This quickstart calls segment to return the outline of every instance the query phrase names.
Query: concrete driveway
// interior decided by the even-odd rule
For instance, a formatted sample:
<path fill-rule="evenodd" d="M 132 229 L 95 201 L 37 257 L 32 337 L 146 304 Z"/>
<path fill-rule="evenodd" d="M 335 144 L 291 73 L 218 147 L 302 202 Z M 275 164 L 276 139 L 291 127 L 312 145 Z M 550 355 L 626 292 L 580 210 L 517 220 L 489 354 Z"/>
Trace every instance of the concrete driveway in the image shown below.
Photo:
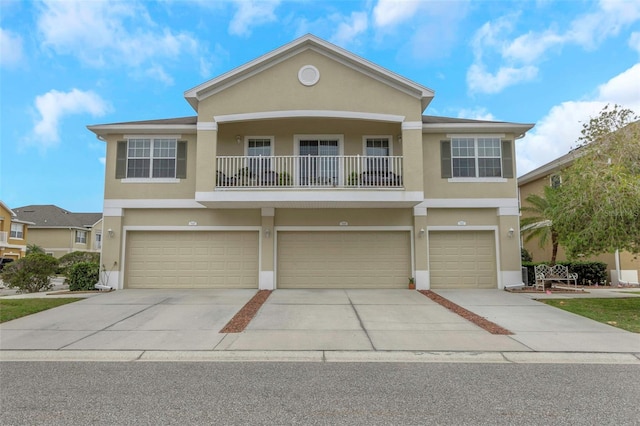
<path fill-rule="evenodd" d="M 243 333 L 227 334 L 218 332 L 255 294 L 256 290 L 119 290 L 114 292 L 99 294 L 81 301 L 8 322 L 0 325 L 0 350 L 111 351 L 363 351 L 571 352 L 611 352 L 640 353 L 640 336 L 541 304 L 523 295 L 494 290 L 459 290 L 437 291 L 440 295 L 512 331 L 514 335 L 493 335 L 439 305 L 416 291 L 404 290 L 275 290 Z"/>

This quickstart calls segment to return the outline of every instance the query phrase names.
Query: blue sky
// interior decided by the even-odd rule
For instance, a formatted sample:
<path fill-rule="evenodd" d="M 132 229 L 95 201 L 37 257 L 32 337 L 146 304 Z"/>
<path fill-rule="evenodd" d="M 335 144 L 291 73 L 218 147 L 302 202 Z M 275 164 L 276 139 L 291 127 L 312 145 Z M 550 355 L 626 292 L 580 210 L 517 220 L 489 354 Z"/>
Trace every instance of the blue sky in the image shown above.
<path fill-rule="evenodd" d="M 640 113 L 640 4 L 639 0 L 565 1 L 412 1 L 390 0 L 337 1 L 208 1 L 204 0 L 126 1 L 36 1 L 0 0 L 0 197 L 10 208 L 30 204 L 55 204 L 75 212 L 102 211 L 105 145 L 86 129 L 86 125 L 196 115 L 183 96 L 185 91 L 310 32 L 436 91 L 436 97 L 424 114 L 505 121 L 536 123 L 535 129 L 517 143 L 519 176 L 567 152 L 576 143 L 582 124 L 608 103 L 616 103 Z"/>

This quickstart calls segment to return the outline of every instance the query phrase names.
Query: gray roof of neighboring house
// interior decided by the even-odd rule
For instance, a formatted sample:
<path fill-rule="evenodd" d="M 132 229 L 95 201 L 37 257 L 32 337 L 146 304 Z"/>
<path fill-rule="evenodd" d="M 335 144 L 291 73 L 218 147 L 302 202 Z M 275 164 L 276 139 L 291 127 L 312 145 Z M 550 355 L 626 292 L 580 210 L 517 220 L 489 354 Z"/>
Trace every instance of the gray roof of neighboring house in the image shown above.
<path fill-rule="evenodd" d="M 32 227 L 48 227 L 57 228 L 61 227 L 82 228 L 90 228 L 102 218 L 103 213 L 74 213 L 61 208 L 55 205 L 28 205 L 12 209 L 20 220 L 28 221 L 34 224 Z"/>

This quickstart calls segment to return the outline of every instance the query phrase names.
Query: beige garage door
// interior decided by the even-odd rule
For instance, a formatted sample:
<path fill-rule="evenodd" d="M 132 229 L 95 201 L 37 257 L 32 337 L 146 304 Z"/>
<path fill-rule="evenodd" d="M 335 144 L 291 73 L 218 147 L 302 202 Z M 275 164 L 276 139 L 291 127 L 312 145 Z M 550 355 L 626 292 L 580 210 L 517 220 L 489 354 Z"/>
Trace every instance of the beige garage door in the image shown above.
<path fill-rule="evenodd" d="M 454 231 L 431 231 L 429 236 L 430 282 L 431 288 L 497 288 L 495 247 L 495 240 L 493 231 L 466 231 L 462 232 Z"/>
<path fill-rule="evenodd" d="M 132 231 L 127 234 L 127 240 L 125 288 L 258 288 L 258 232 L 198 232 Z"/>
<path fill-rule="evenodd" d="M 278 273 L 277 288 L 407 288 L 411 267 L 410 236 L 409 232 L 362 232 L 358 231 L 348 232 L 278 232 L 278 261 L 277 268 Z"/>

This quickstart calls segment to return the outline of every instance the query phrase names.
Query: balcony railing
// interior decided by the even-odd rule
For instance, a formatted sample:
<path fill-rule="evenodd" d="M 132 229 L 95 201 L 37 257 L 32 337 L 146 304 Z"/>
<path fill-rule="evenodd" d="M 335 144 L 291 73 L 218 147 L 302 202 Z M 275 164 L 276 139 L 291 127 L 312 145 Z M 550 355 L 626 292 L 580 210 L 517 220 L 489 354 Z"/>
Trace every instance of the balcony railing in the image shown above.
<path fill-rule="evenodd" d="M 402 156 L 307 156 L 217 156 L 216 189 L 263 188 L 273 189 L 298 188 L 345 188 L 349 189 L 366 188 L 403 188 L 403 160 Z"/>

